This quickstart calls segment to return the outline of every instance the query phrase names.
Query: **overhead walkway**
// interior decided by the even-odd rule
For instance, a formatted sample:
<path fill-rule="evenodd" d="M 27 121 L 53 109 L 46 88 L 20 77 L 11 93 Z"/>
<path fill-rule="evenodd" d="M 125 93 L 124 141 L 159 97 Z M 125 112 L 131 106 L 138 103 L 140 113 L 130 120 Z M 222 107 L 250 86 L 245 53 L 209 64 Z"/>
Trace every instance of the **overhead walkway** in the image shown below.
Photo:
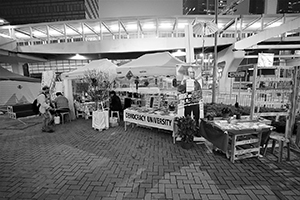
<path fill-rule="evenodd" d="M 12 38 L 14 45 L 0 44 L 0 49 L 18 53 L 25 53 L 33 55 L 39 53 L 55 55 L 56 54 L 74 54 L 78 53 L 83 54 L 119 53 L 138 52 L 181 50 L 187 49 L 187 37 L 190 37 L 190 43 L 193 49 L 202 49 L 204 40 L 204 48 L 214 47 L 214 35 L 206 36 L 202 38 L 200 35 L 187 35 L 185 28 L 188 25 L 194 25 L 198 22 L 214 21 L 214 16 L 210 15 L 185 15 L 183 16 L 147 17 L 139 17 L 115 18 L 91 20 L 81 20 L 43 23 L 0 27 L 0 42 L 4 38 Z M 218 25 L 219 29 L 217 45 L 225 49 L 219 53 L 219 58 L 218 62 L 225 61 L 225 66 L 221 80 L 223 86 L 227 82 L 226 77 L 227 71 L 232 70 L 231 67 L 238 66 L 244 57 L 244 50 L 252 49 L 269 48 L 268 44 L 259 44 L 262 42 L 277 42 L 288 41 L 289 44 L 281 44 L 280 48 L 299 48 L 299 44 L 290 44 L 299 40 L 299 27 L 300 23 L 299 14 L 276 14 L 274 15 L 220 15 L 218 18 Z M 271 48 L 278 48 L 274 44 Z"/>
<path fill-rule="evenodd" d="M 214 16 L 210 15 L 191 15 L 187 16 L 149 17 L 121 18 L 117 18 L 93 20 L 82 20 L 58 22 L 43 23 L 12 26 L 4 26 L 0 27 L 0 37 L 7 36 L 15 39 L 18 47 L 16 51 L 27 53 L 49 53 L 54 54 L 87 53 L 104 53 L 150 51 L 181 49 L 186 48 L 185 35 L 185 26 L 189 24 L 193 25 L 199 21 L 214 21 Z M 277 15 L 245 15 L 241 16 L 235 15 L 221 15 L 218 19 L 218 26 L 220 30 L 218 41 L 218 46 L 227 45 L 231 44 L 237 41 L 236 47 L 241 48 L 243 45 L 243 40 L 266 30 L 291 22 L 300 16 L 293 14 L 285 15 L 279 14 Z M 202 48 L 202 40 L 201 36 L 194 36 L 192 42 L 195 48 Z M 205 40 L 204 47 L 214 46 L 213 35 L 209 37 L 204 37 Z M 282 35 L 273 35 L 272 37 L 263 39 L 277 38 Z M 251 44 L 252 40 L 248 44 L 253 45 L 257 43 Z M 286 32 L 287 35 L 292 33 Z"/>
<path fill-rule="evenodd" d="M 229 71 L 236 71 L 238 67 L 244 58 L 245 56 L 245 49 L 264 49 L 262 48 L 269 49 L 281 49 L 290 48 L 294 49 L 298 48 L 299 50 L 300 45 L 298 44 L 278 45 L 279 47 L 273 43 L 270 45 L 257 45 L 259 43 L 272 40 L 272 38 L 281 38 L 282 42 L 284 37 L 285 39 L 289 34 L 294 36 L 292 40 L 297 41 L 296 39 L 300 37 L 298 32 L 300 27 L 300 14 L 298 16 L 289 21 L 284 20 L 285 23 L 281 23 L 281 25 L 277 26 L 267 29 L 263 29 L 264 25 L 262 19 L 260 19 L 261 23 L 262 31 L 259 32 L 251 36 L 235 42 L 234 44 L 219 53 L 219 57 L 218 62 L 224 62 L 224 66 L 222 75 L 219 80 L 219 85 L 223 87 L 219 88 L 223 92 L 229 92 L 231 87 L 230 80 L 227 76 Z"/>

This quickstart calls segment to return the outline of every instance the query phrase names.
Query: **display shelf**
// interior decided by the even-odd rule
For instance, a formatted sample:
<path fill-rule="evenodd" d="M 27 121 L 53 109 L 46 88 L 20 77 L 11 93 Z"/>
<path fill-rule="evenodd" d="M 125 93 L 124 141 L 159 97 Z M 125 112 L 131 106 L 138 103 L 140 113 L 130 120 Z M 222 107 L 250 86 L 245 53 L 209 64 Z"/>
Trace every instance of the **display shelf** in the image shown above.
<path fill-rule="evenodd" d="M 228 154 L 230 157 L 231 162 L 233 162 L 233 163 L 237 160 L 253 157 L 258 157 L 260 153 L 260 147 L 261 135 L 262 131 L 259 130 L 255 131 L 251 130 L 250 132 L 244 131 L 243 131 L 236 133 L 228 132 L 229 140 L 229 145 Z"/>
<path fill-rule="evenodd" d="M 260 113 L 260 107 L 269 107 L 284 108 L 288 104 L 290 104 L 290 100 L 292 92 L 293 78 L 290 73 L 284 72 L 286 73 L 281 73 L 280 70 L 289 70 L 291 73 L 295 68 L 291 66 L 278 66 L 264 67 L 254 66 L 253 78 L 252 95 L 251 106 L 251 110 L 250 114 L 251 118 L 258 116 L 271 116 L 269 112 L 265 114 Z M 258 74 L 258 69 L 275 69 L 275 75 L 271 77 L 268 77 Z M 284 115 L 285 117 L 288 113 L 288 111 L 283 114 L 282 112 L 273 114 L 271 115 L 273 116 Z"/>

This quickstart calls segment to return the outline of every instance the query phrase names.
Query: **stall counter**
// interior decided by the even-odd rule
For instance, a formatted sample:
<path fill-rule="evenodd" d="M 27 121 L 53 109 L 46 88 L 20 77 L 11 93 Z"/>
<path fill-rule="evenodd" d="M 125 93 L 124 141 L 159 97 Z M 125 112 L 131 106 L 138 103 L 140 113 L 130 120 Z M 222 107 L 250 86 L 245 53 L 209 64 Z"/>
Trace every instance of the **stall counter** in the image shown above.
<path fill-rule="evenodd" d="M 173 138 L 174 136 L 174 123 L 176 115 L 172 115 L 164 114 L 160 111 L 157 111 L 153 113 L 149 112 L 144 112 L 132 109 L 133 108 L 128 108 L 124 110 L 124 118 L 125 130 L 126 132 L 128 123 L 132 123 L 137 124 L 143 126 L 152 127 L 160 129 L 169 130 L 173 132 Z"/>
<path fill-rule="evenodd" d="M 261 139 L 263 135 L 269 135 L 273 127 L 262 122 L 258 121 L 241 121 L 235 120 L 234 122 L 230 122 L 226 120 L 216 120 L 212 121 L 202 120 L 200 127 L 200 134 L 206 139 L 210 142 L 216 147 L 225 153 L 228 159 L 229 157 L 232 163 L 236 160 L 253 157 L 258 157 L 260 153 Z"/>

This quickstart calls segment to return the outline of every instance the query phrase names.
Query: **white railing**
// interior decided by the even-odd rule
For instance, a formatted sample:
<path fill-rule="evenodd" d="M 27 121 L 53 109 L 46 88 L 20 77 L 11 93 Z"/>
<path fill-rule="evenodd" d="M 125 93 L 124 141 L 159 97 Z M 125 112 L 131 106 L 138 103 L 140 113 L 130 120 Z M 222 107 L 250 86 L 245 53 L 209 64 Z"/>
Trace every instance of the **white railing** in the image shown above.
<path fill-rule="evenodd" d="M 240 101 L 239 99 L 239 95 L 237 94 L 229 94 L 221 93 L 223 94 L 218 94 L 216 99 L 216 103 L 222 103 L 228 105 L 233 105 L 237 102 L 242 106 L 250 106 L 251 104 L 251 93 L 244 94 L 240 94 Z M 264 107 L 281 108 L 285 106 L 289 101 L 287 96 L 283 96 L 279 97 L 275 95 L 271 95 L 273 96 L 259 96 L 257 99 L 260 105 L 260 107 Z M 207 93 L 203 93 L 203 99 L 204 103 L 211 103 L 212 101 L 212 95 Z M 272 102 L 272 104 L 269 103 Z"/>
<path fill-rule="evenodd" d="M 10 26 L 0 26 L 0 34 L 5 35 L 12 38 L 16 38 L 17 44 L 21 46 L 30 45 L 36 45 L 41 44 L 33 41 L 39 40 L 45 44 L 62 42 L 62 37 L 64 42 L 69 42 L 90 41 L 110 39 L 122 39 L 158 37 L 169 38 L 180 37 L 184 37 L 185 28 L 184 27 L 189 24 L 193 26 L 196 21 L 210 21 L 214 20 L 214 16 L 207 16 L 199 15 L 187 16 L 155 17 L 148 17 L 126 18 L 121 19 L 117 18 L 111 19 L 83 20 L 73 21 L 55 22 Z M 220 16 L 218 20 L 218 25 L 220 33 L 219 38 L 233 38 L 238 40 L 252 36 L 271 27 L 275 27 L 299 17 L 299 14 L 278 14 L 276 15 L 242 15 Z M 296 34 L 285 34 L 294 37 L 300 37 Z M 200 35 L 194 37 L 202 37 Z M 214 37 L 212 35 L 206 37 Z"/>

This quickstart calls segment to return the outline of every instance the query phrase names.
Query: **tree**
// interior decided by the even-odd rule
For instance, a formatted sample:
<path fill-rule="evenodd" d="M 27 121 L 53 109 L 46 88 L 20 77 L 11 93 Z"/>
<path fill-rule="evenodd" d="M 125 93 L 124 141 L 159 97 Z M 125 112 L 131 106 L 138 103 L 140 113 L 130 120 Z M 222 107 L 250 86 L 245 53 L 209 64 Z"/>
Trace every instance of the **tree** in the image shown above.
<path fill-rule="evenodd" d="M 100 71 L 93 70 L 89 70 L 85 72 L 83 77 L 82 80 L 83 82 L 88 84 L 88 91 L 86 91 L 90 97 L 91 97 L 92 101 L 96 102 L 96 107 L 98 110 L 98 103 L 105 103 L 109 98 L 109 89 L 112 83 L 111 84 L 109 80 L 109 76 L 107 73 Z"/>

